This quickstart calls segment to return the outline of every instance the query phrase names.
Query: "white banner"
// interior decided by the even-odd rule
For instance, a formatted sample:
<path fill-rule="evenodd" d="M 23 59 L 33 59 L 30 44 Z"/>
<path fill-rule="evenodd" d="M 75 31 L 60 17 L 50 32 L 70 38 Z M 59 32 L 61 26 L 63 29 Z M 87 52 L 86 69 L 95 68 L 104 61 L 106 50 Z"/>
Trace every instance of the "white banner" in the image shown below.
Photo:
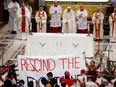
<path fill-rule="evenodd" d="M 40 57 L 36 56 L 19 56 L 18 58 L 19 78 L 24 80 L 26 84 L 25 83 L 25 87 L 27 87 L 27 82 L 31 80 L 38 79 L 41 77 L 46 77 L 46 74 L 49 72 L 53 72 L 54 77 L 59 77 L 64 76 L 64 72 L 67 71 L 69 71 L 72 77 L 74 78 L 78 75 L 76 74 L 80 74 L 80 70 L 82 69 L 86 69 L 85 63 L 85 59 L 84 59 L 83 55 L 79 56 L 75 55 L 69 55 L 65 56 L 38 56 Z"/>

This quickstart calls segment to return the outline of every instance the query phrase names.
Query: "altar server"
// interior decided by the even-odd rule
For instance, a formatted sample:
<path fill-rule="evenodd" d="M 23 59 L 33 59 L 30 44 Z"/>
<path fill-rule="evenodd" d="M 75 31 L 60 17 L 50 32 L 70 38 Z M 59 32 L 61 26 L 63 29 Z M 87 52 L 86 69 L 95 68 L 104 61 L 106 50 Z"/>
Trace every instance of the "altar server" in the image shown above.
<path fill-rule="evenodd" d="M 60 33 L 61 31 L 61 19 L 62 9 L 60 5 L 59 6 L 57 1 L 54 1 L 54 5 L 51 6 L 49 12 L 51 16 L 50 27 L 50 32 L 53 33 Z"/>
<path fill-rule="evenodd" d="M 87 17 L 88 15 L 87 10 L 85 10 L 83 5 L 80 5 L 80 11 L 79 9 L 76 13 L 77 27 L 77 32 L 80 33 L 87 33 L 88 32 L 87 25 Z"/>
<path fill-rule="evenodd" d="M 47 15 L 45 11 L 44 11 L 42 6 L 40 6 L 39 11 L 36 13 L 35 18 L 37 25 L 37 32 L 44 32 L 45 34 L 46 30 L 46 25 Z"/>

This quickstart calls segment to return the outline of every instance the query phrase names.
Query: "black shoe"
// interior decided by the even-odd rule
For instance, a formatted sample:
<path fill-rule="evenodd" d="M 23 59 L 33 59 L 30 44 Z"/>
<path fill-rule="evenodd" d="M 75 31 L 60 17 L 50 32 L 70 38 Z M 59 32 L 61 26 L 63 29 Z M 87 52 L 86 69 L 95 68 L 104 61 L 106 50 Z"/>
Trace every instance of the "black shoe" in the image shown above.
<path fill-rule="evenodd" d="M 98 41 L 98 39 L 94 39 L 94 41 Z"/>
<path fill-rule="evenodd" d="M 11 34 L 17 34 L 16 31 L 11 31 Z"/>

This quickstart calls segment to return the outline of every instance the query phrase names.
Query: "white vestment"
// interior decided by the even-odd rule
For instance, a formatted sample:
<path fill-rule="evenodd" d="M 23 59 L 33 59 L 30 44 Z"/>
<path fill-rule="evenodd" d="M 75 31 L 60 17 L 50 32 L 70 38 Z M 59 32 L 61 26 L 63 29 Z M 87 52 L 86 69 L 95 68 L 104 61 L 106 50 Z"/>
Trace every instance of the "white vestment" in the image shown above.
<path fill-rule="evenodd" d="M 50 27 L 60 27 L 61 25 L 61 21 L 60 17 L 61 19 L 62 10 L 61 6 L 58 5 L 56 8 L 54 5 L 50 7 L 50 11 L 49 12 L 51 16 Z M 57 13 L 54 12 L 57 11 Z"/>
<path fill-rule="evenodd" d="M 116 37 L 116 21 L 113 22 L 113 21 L 112 17 L 116 19 L 116 14 L 115 16 L 116 13 L 112 13 L 109 17 L 110 29 L 110 35 L 109 33 L 110 37 Z"/>
<path fill-rule="evenodd" d="M 17 11 L 19 8 L 20 7 L 18 3 L 17 2 L 13 3 L 15 2 L 10 2 L 8 6 L 8 10 L 10 15 L 9 16 L 9 27 L 11 31 L 17 31 L 17 26 L 15 20 L 16 22 L 16 15 Z"/>
<path fill-rule="evenodd" d="M 13 0 L 4 0 L 4 9 L 7 10 L 8 10 L 8 7 L 9 3 Z"/>
<path fill-rule="evenodd" d="M 75 14 L 73 10 L 71 9 L 69 13 L 67 10 L 68 9 L 64 10 L 63 15 L 62 28 L 62 32 L 65 33 L 76 33 L 76 27 L 75 18 Z"/>
<path fill-rule="evenodd" d="M 78 76 L 77 85 L 79 87 L 81 86 L 79 85 L 83 82 L 87 82 L 87 76 L 85 75 L 80 75 L 82 76 Z"/>
<path fill-rule="evenodd" d="M 97 87 L 99 87 L 99 85 L 103 84 L 102 81 L 105 82 L 103 81 L 108 81 L 102 77 L 101 78 L 97 78 L 95 82 L 96 82 L 97 85 L 98 83 Z"/>
<path fill-rule="evenodd" d="M 97 86 L 94 82 L 90 81 L 89 81 L 87 82 L 86 83 L 86 87 L 97 87 Z"/>
<path fill-rule="evenodd" d="M 22 32 L 22 21 L 23 17 L 22 16 L 22 8 L 20 8 L 17 12 L 17 22 L 18 26 L 17 37 L 15 38 L 19 39 L 26 40 L 29 32 L 29 28 L 30 20 L 31 15 L 28 9 L 25 7 L 25 23 L 26 21 L 25 26 L 25 32 Z"/>
<path fill-rule="evenodd" d="M 100 13 L 94 13 L 92 17 L 92 21 L 94 25 L 93 32 L 94 38 L 97 39 L 103 39 L 103 23 L 104 17 L 103 13 L 99 12 Z M 96 18 L 96 15 L 98 15 L 98 18 Z M 100 32 L 100 33 L 99 34 L 99 32 Z"/>
<path fill-rule="evenodd" d="M 47 15 L 45 11 L 38 11 L 35 16 L 35 18 L 37 25 L 37 30 L 38 32 L 42 32 L 46 33 L 46 25 Z M 40 17 L 41 17 L 41 18 L 40 19 Z"/>
<path fill-rule="evenodd" d="M 107 84 L 110 86 L 108 87 L 113 87 L 115 80 L 116 82 L 116 77 L 115 79 L 113 79 L 112 78 L 111 83 Z"/>
<path fill-rule="evenodd" d="M 86 10 L 80 11 L 79 9 L 76 13 L 77 24 L 77 28 L 81 30 L 81 29 L 84 30 L 82 29 L 87 29 L 87 18 L 88 14 Z M 78 17 L 81 15 L 83 17 Z"/>
<path fill-rule="evenodd" d="M 8 72 L 7 71 L 3 76 L 2 74 L 2 78 L 5 82 Z"/>
<path fill-rule="evenodd" d="M 32 14 L 33 11 L 31 6 L 29 5 L 25 6 L 27 7 L 31 14 Z"/>
<path fill-rule="evenodd" d="M 2 87 L 4 84 L 5 83 L 0 80 L 0 87 Z"/>

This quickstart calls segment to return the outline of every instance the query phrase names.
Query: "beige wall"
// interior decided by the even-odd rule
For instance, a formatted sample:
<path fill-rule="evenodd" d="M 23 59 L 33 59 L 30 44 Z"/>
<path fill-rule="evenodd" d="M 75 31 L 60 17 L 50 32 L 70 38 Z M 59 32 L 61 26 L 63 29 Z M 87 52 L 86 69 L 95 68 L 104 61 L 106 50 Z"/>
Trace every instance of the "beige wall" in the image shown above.
<path fill-rule="evenodd" d="M 108 2 L 104 3 L 100 2 L 102 3 L 98 2 L 86 2 L 88 3 L 84 2 L 83 3 L 81 2 L 59 2 L 59 6 L 60 4 L 63 10 L 67 8 L 69 6 L 73 7 L 72 8 L 75 12 L 76 14 L 76 12 L 79 8 L 79 5 L 82 4 L 84 5 L 84 7 L 88 12 L 89 16 L 87 17 L 91 18 L 96 9 L 96 7 L 99 7 L 97 6 L 101 7 L 101 10 L 104 14 L 105 15 L 106 8 L 108 4 Z M 53 2 L 45 2 L 48 8 L 49 11 L 50 6 L 53 5 Z"/>

